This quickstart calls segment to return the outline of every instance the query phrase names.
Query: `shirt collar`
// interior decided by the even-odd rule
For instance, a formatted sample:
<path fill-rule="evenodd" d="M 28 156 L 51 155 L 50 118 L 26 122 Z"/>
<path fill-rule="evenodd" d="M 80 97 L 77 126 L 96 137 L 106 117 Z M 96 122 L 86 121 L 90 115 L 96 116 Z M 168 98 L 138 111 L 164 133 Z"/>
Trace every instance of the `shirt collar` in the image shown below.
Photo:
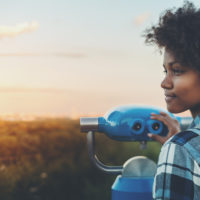
<path fill-rule="evenodd" d="M 200 129 L 200 114 L 198 114 L 193 120 L 189 127 L 190 128 L 196 128 Z"/>

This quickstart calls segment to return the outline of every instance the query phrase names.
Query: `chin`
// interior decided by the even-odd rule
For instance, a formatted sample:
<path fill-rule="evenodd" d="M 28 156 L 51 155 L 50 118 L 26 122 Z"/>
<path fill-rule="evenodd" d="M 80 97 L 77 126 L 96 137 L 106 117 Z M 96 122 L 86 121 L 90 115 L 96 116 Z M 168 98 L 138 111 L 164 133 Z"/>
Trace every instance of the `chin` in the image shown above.
<path fill-rule="evenodd" d="M 177 106 L 171 106 L 167 105 L 167 110 L 172 113 L 177 114 L 177 113 L 181 113 L 187 110 L 188 109 L 184 109 Z"/>

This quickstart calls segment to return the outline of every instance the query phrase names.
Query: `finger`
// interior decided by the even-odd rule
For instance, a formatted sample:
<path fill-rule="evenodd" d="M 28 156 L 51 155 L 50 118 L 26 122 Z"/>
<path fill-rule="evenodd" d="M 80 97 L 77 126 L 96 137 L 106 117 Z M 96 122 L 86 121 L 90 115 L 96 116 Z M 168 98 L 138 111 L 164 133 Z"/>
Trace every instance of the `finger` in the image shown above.
<path fill-rule="evenodd" d="M 165 123 L 168 127 L 170 133 L 170 131 L 174 132 L 174 130 L 178 130 L 176 131 L 178 132 L 180 128 L 180 124 L 178 120 L 173 118 L 169 116 L 167 116 L 166 118 L 165 116 L 166 123 Z"/>
<path fill-rule="evenodd" d="M 152 116 L 162 116 L 168 119 L 175 119 L 173 118 L 168 114 L 164 112 L 160 111 L 160 113 L 159 114 L 151 113 Z"/>
<path fill-rule="evenodd" d="M 160 114 L 151 113 L 151 116 L 154 117 L 161 116 L 162 117 L 166 117 L 166 115 Z"/>
<path fill-rule="evenodd" d="M 165 117 L 169 120 L 171 120 L 175 121 L 179 123 L 177 119 L 176 118 L 171 116 L 167 113 L 161 111 L 160 114 Z"/>
<path fill-rule="evenodd" d="M 168 126 L 169 123 L 168 122 L 163 116 L 159 115 L 154 115 L 149 118 L 163 122 L 166 126 Z"/>
<path fill-rule="evenodd" d="M 171 120 L 176 120 L 168 114 L 164 112 L 161 111 L 160 114 L 161 115 L 165 117 L 166 119 Z"/>
<path fill-rule="evenodd" d="M 161 114 L 151 113 L 151 116 L 156 116 Z"/>
<path fill-rule="evenodd" d="M 151 119 L 155 119 L 160 121 L 164 123 L 166 126 L 171 127 L 172 123 L 172 122 L 177 121 L 177 120 L 169 116 L 168 114 L 164 113 L 163 115 L 163 112 L 161 116 L 161 114 L 159 115 L 155 115 L 155 114 L 151 116 Z M 177 122 L 176 122 L 177 124 L 179 123 Z"/>
<path fill-rule="evenodd" d="M 164 144 L 167 139 L 167 138 L 159 136 L 160 135 L 156 135 L 154 134 L 148 133 L 147 135 L 152 139 L 157 141 L 161 143 L 162 144 Z"/>
<path fill-rule="evenodd" d="M 164 116 L 168 116 L 170 115 L 165 112 L 161 111 L 160 110 L 160 114 Z"/>

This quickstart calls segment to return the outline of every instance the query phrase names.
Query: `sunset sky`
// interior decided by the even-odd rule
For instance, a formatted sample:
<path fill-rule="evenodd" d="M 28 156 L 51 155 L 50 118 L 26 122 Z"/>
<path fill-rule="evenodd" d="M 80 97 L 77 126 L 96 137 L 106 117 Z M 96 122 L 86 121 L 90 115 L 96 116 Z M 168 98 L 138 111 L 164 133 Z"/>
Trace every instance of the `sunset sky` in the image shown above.
<path fill-rule="evenodd" d="M 144 40 L 141 36 L 144 30 L 152 25 L 157 23 L 160 13 L 167 8 L 182 6 L 183 0 L 142 0 L 138 1 L 134 0 L 56 0 L 8 0 L 1 1 L 0 14 L 0 114 L 26 114 L 65 115 L 71 117 L 76 117 L 88 115 L 101 115 L 112 107 L 127 104 L 141 104 L 158 106 L 165 108 L 163 92 L 160 88 L 160 83 L 163 77 L 162 57 L 155 47 L 145 46 Z M 200 0 L 193 0 L 196 6 L 200 6 Z"/>

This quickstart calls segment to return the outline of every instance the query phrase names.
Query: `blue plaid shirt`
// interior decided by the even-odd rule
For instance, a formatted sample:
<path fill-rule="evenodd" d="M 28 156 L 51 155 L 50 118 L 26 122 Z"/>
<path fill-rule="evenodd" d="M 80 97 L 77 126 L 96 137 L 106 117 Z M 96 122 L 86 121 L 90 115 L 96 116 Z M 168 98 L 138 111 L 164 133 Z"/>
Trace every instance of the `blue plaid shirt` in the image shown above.
<path fill-rule="evenodd" d="M 153 199 L 160 200 L 200 200 L 200 115 L 198 115 L 193 121 L 189 128 L 185 131 L 179 133 L 172 137 L 162 146 L 158 161 L 157 170 L 154 180 L 153 193 Z"/>

